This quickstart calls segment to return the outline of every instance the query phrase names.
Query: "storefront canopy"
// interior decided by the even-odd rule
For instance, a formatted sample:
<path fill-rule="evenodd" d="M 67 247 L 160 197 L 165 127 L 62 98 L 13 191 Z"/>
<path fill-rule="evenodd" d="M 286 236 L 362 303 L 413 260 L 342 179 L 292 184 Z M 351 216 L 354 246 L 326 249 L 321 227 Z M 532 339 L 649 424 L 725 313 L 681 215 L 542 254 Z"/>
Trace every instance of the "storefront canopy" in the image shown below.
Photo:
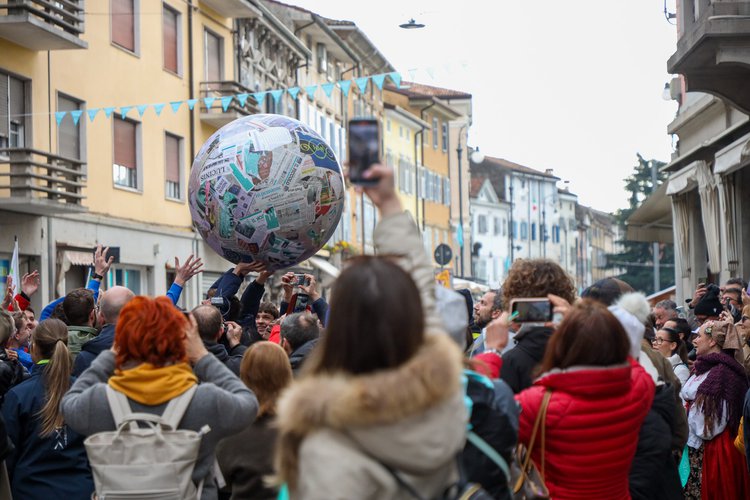
<path fill-rule="evenodd" d="M 626 221 L 627 232 L 626 233 L 627 239 L 631 241 L 673 243 L 672 212 L 670 197 L 666 195 L 668 183 L 665 182 L 640 205 Z"/>

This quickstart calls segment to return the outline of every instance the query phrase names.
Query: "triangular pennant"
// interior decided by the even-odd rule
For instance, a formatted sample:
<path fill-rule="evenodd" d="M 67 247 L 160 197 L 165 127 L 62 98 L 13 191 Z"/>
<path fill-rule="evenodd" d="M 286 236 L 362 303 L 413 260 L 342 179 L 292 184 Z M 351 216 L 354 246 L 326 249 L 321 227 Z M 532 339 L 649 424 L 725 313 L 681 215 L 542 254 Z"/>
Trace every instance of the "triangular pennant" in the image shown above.
<path fill-rule="evenodd" d="M 352 83 L 351 80 L 343 80 L 338 82 L 344 96 L 347 97 Z"/>
<path fill-rule="evenodd" d="M 92 121 L 93 122 L 96 116 L 100 110 L 100 108 L 93 108 L 95 109 L 91 109 L 87 110 L 87 114 L 88 114 L 90 121 Z"/>
<path fill-rule="evenodd" d="M 135 106 L 139 113 L 139 116 L 142 117 L 149 105 L 143 104 L 141 105 Z"/>
<path fill-rule="evenodd" d="M 257 101 L 258 106 L 262 106 L 265 99 L 266 93 L 267 92 L 257 92 L 252 94 L 253 98 Z"/>
<path fill-rule="evenodd" d="M 60 112 L 55 112 L 55 118 L 58 126 L 59 126 L 66 115 L 67 113 L 67 111 L 64 111 Z"/>
<path fill-rule="evenodd" d="M 115 109 L 115 107 L 106 107 L 104 108 L 105 116 L 108 118 L 110 118 L 112 114 Z"/>
<path fill-rule="evenodd" d="M 165 104 L 164 103 L 160 103 L 158 104 L 154 104 L 153 106 L 155 113 L 156 113 L 158 117 L 165 106 Z"/>
<path fill-rule="evenodd" d="M 417 78 L 415 78 L 417 71 L 417 69 L 410 69 L 408 70 L 409 76 L 411 81 L 413 81 Z"/>
<path fill-rule="evenodd" d="M 237 94 L 236 97 L 241 107 L 245 107 L 248 96 L 249 98 L 249 93 L 243 93 L 241 94 Z"/>
<path fill-rule="evenodd" d="M 82 110 L 73 110 L 75 111 L 70 111 L 71 116 L 73 119 L 74 124 L 77 126 L 79 122 L 81 116 L 83 112 Z"/>
<path fill-rule="evenodd" d="M 396 72 L 390 72 L 388 75 L 398 89 L 401 85 L 401 77 L 400 73 Z"/>
<path fill-rule="evenodd" d="M 365 93 L 369 77 L 360 77 L 355 79 L 356 84 L 359 89 L 361 94 Z"/>
<path fill-rule="evenodd" d="M 332 94 L 333 88 L 334 90 L 335 84 L 333 83 L 327 83 L 322 85 L 321 86 L 321 87 L 324 91 L 327 97 L 330 98 Z"/>
<path fill-rule="evenodd" d="M 225 96 L 221 98 L 222 108 L 224 112 L 226 112 L 233 99 L 233 96 Z"/>
<path fill-rule="evenodd" d="M 169 103 L 174 113 L 176 113 L 179 109 L 183 102 L 184 101 L 173 101 Z"/>
<path fill-rule="evenodd" d="M 132 108 L 134 106 L 121 106 L 120 109 L 121 118 L 124 119 L 126 118 L 127 114 Z"/>
<path fill-rule="evenodd" d="M 310 100 L 314 100 L 314 96 L 318 86 L 316 85 L 312 85 L 304 87 L 305 92 Z"/>
<path fill-rule="evenodd" d="M 272 96 L 276 105 L 278 105 L 283 94 L 284 90 L 282 89 L 277 89 L 275 90 L 271 90 L 270 93 Z"/>
<path fill-rule="evenodd" d="M 433 81 L 435 78 L 435 69 L 431 67 L 430 67 L 426 69 L 427 74 L 428 74 Z"/>
<path fill-rule="evenodd" d="M 372 80 L 375 84 L 379 90 L 382 90 L 386 74 L 381 74 L 377 75 L 372 75 Z"/>
<path fill-rule="evenodd" d="M 188 105 L 189 110 L 193 110 L 195 105 L 198 101 L 198 99 L 190 99 L 186 101 Z"/>
<path fill-rule="evenodd" d="M 203 98 L 203 102 L 204 102 L 206 108 L 209 109 L 211 108 L 216 98 L 212 97 L 206 97 L 208 98 Z"/>
<path fill-rule="evenodd" d="M 287 89 L 287 90 L 292 97 L 292 99 L 296 100 L 299 93 L 301 89 L 298 87 L 294 87 Z"/>

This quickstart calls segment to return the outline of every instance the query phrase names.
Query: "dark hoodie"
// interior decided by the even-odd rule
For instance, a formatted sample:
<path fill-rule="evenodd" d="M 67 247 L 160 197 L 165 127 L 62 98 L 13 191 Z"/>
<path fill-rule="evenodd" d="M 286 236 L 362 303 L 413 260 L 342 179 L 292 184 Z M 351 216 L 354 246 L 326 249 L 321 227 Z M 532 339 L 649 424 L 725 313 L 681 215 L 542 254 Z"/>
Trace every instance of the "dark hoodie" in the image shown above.
<path fill-rule="evenodd" d="M 212 354 L 236 375 L 239 376 L 240 372 L 240 367 L 242 359 L 242 355 L 230 356 L 224 345 L 214 342 L 208 342 L 204 341 L 204 345 L 208 351 Z"/>
<path fill-rule="evenodd" d="M 292 368 L 295 375 L 297 375 L 303 364 L 305 360 L 309 355 L 317 344 L 318 339 L 314 339 L 305 343 L 295 350 L 290 356 L 290 363 Z"/>
<path fill-rule="evenodd" d="M 533 381 L 532 372 L 543 358 L 547 343 L 553 332 L 551 328 L 540 326 L 523 327 L 515 336 L 516 345 L 502 356 L 503 361 L 500 378 L 506 382 L 516 394 L 531 386 Z"/>
<path fill-rule="evenodd" d="M 99 334 L 95 337 L 82 345 L 80 353 L 76 356 L 73 369 L 73 376 L 78 377 L 88 368 L 96 357 L 102 352 L 111 349 L 114 342 L 116 324 L 105 324 Z"/>

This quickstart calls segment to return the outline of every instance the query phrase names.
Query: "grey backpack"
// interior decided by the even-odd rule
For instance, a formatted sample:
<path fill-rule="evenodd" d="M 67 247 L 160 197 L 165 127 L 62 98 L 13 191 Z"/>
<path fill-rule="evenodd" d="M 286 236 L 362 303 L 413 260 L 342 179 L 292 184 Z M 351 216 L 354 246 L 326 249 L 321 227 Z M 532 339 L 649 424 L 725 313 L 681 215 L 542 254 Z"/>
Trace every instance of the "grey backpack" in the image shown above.
<path fill-rule="evenodd" d="M 191 477 L 197 461 L 202 437 L 210 428 L 206 425 L 198 432 L 190 430 L 177 430 L 178 426 L 195 392 L 197 385 L 170 401 L 161 416 L 145 413 L 133 413 L 126 396 L 106 385 L 107 397 L 117 430 L 97 433 L 88 437 L 84 443 L 92 470 L 98 500 L 132 500 L 136 499 L 165 500 L 200 499 L 203 482 L 196 487 Z M 138 423 L 147 424 L 141 427 Z"/>

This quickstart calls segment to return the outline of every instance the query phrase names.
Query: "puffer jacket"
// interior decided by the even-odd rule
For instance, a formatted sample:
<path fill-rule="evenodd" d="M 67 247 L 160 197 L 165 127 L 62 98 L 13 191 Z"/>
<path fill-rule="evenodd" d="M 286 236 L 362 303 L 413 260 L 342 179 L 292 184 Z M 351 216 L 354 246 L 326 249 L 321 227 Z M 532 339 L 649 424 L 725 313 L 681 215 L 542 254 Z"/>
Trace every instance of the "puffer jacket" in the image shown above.
<path fill-rule="evenodd" d="M 279 432 L 277 473 L 289 486 L 292 499 L 412 499 L 409 493 L 400 486 L 384 465 L 392 468 L 415 489 L 429 498 L 438 497 L 457 480 L 456 457 L 464 445 L 468 417 L 460 382 L 462 366 L 460 350 L 447 335 L 429 335 L 417 354 L 397 368 L 360 375 L 316 374 L 301 378 L 283 394 L 278 406 L 278 426 Z"/>
<path fill-rule="evenodd" d="M 536 417 L 546 390 L 550 389 L 552 394 L 547 413 L 546 424 L 545 482 L 555 500 L 574 499 L 592 499 L 625 500 L 630 498 L 628 475 L 637 446 L 640 427 L 651 406 L 655 391 L 653 381 L 643 368 L 630 358 L 625 364 L 605 367 L 572 367 L 565 370 L 553 370 L 541 376 L 533 385 L 516 396 L 522 408 L 519 424 L 519 442 L 528 445 Z M 538 439 L 531 454 L 534 461 L 541 468 L 541 447 Z"/>

